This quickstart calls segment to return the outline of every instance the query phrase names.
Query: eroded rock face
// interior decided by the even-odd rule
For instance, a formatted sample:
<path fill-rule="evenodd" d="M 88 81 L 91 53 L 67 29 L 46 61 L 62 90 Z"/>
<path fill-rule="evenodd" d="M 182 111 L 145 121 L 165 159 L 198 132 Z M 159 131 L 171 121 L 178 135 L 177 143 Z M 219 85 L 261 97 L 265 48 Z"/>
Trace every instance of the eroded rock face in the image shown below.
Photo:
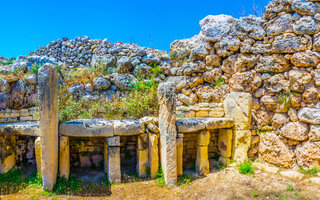
<path fill-rule="evenodd" d="M 314 67 L 318 65 L 320 61 L 318 57 L 314 53 L 310 51 L 305 51 L 307 52 L 300 52 L 293 54 L 292 58 L 291 56 L 291 61 L 295 66 L 300 67 Z"/>
<path fill-rule="evenodd" d="M 231 91 L 234 92 L 248 92 L 250 93 L 254 91 L 260 87 L 262 81 L 261 77 L 250 72 L 244 72 L 242 73 L 237 73 L 232 76 L 229 83 Z"/>
<path fill-rule="evenodd" d="M 309 137 L 310 141 L 320 141 L 320 126 L 318 125 L 312 125 L 310 126 Z"/>
<path fill-rule="evenodd" d="M 256 72 L 282 72 L 288 70 L 290 66 L 288 60 L 286 60 L 284 56 L 275 54 L 274 55 L 268 56 L 260 56 L 257 66 L 254 68 L 258 71 Z"/>
<path fill-rule="evenodd" d="M 305 16 L 303 17 L 294 23 L 296 24 L 293 25 L 293 29 L 296 34 L 301 34 L 312 35 L 320 31 L 320 27 L 317 21 L 313 18 L 309 16 Z"/>
<path fill-rule="evenodd" d="M 312 75 L 304 71 L 295 70 L 291 70 L 290 72 L 289 70 L 289 76 L 290 88 L 292 91 L 299 92 L 303 92 L 304 88 L 305 90 L 306 85 L 310 83 L 312 79 Z"/>
<path fill-rule="evenodd" d="M 318 141 L 309 141 L 298 145 L 295 151 L 295 152 L 297 163 L 300 167 L 307 168 L 319 168 L 320 166 L 320 142 Z"/>
<path fill-rule="evenodd" d="M 291 167 L 293 163 L 293 159 L 294 155 L 293 154 L 285 144 L 279 138 L 275 133 L 271 132 L 265 132 L 260 135 L 259 152 L 260 158 L 265 161 L 285 168 L 289 168 Z"/>
<path fill-rule="evenodd" d="M 26 91 L 25 87 L 25 83 L 21 80 L 20 80 L 16 82 L 12 89 L 11 96 L 12 102 L 15 109 L 22 107 L 24 103 L 24 96 Z"/>
<path fill-rule="evenodd" d="M 307 123 L 314 124 L 320 124 L 320 109 L 310 108 L 303 108 L 298 111 L 298 116 L 299 120 Z"/>
<path fill-rule="evenodd" d="M 302 122 L 290 122 L 286 124 L 281 128 L 280 133 L 283 136 L 289 139 L 297 141 L 303 141 L 307 139 L 308 139 L 309 128 L 308 125 Z"/>

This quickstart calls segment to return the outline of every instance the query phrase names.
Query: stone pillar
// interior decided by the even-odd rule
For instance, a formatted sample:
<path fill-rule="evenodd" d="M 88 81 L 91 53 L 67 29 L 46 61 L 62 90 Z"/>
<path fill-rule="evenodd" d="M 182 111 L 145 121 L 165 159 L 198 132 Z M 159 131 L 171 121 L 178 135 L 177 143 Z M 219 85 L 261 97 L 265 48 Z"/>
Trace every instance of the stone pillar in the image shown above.
<path fill-rule="evenodd" d="M 16 138 L 15 136 L 3 135 L 5 136 L 0 136 L 0 173 L 6 173 L 16 165 Z"/>
<path fill-rule="evenodd" d="M 232 137 L 233 133 L 232 129 L 219 129 L 218 147 L 220 154 L 219 162 L 225 164 L 229 164 L 230 162 L 231 153 L 232 149 Z"/>
<path fill-rule="evenodd" d="M 137 157 L 137 170 L 139 177 L 146 177 L 147 175 L 147 170 L 146 170 L 148 166 L 148 141 L 148 135 L 147 133 L 143 133 L 138 136 L 138 140 Z"/>
<path fill-rule="evenodd" d="M 179 135 L 178 133 L 177 142 L 177 176 L 179 176 L 183 175 L 183 135 L 181 132 Z"/>
<path fill-rule="evenodd" d="M 111 183 L 120 183 L 121 181 L 121 169 L 120 150 L 120 138 L 119 136 L 116 136 L 112 137 L 108 137 L 107 140 L 108 151 L 107 166 L 107 171 L 108 181 Z"/>
<path fill-rule="evenodd" d="M 37 172 L 41 174 L 42 174 L 41 169 L 41 137 L 37 137 L 35 141 L 35 154 L 36 158 Z"/>
<path fill-rule="evenodd" d="M 166 184 L 171 186 L 176 185 L 177 181 L 177 166 L 176 139 L 177 135 L 176 126 L 175 111 L 176 103 L 175 84 L 171 82 L 164 83 L 160 83 L 158 88 L 159 116 L 160 139 L 161 145 L 161 164 L 163 171 Z"/>
<path fill-rule="evenodd" d="M 39 124 L 39 131 L 41 138 L 41 166 L 43 185 L 43 189 L 52 190 L 56 182 L 57 175 L 58 171 L 58 157 L 59 153 L 58 144 L 58 85 L 58 74 L 56 69 L 54 65 L 50 64 L 46 64 L 40 68 L 38 72 L 38 83 L 39 105 L 39 115 L 40 119 Z"/>
<path fill-rule="evenodd" d="M 210 134 L 209 130 L 204 130 L 200 132 L 197 137 L 197 148 L 196 167 L 196 173 L 199 175 L 205 175 L 209 173 L 209 167 L 208 150 L 208 146 L 210 142 Z"/>
<path fill-rule="evenodd" d="M 236 160 L 238 163 L 245 162 L 248 158 L 247 154 L 250 147 L 251 137 L 251 130 L 250 132 L 251 124 L 252 102 L 252 97 L 250 93 L 234 92 L 227 95 L 224 101 L 225 117 L 229 117 L 234 119 L 233 137 L 232 136 L 233 141 L 232 148 L 232 159 Z"/>
<path fill-rule="evenodd" d="M 105 138 L 104 147 L 104 172 L 107 173 L 108 171 L 108 138 Z"/>
<path fill-rule="evenodd" d="M 70 171 L 70 160 L 69 143 L 69 137 L 67 136 L 60 136 L 60 141 L 59 164 L 59 171 L 60 177 L 64 177 L 67 179 L 69 179 Z"/>
<path fill-rule="evenodd" d="M 150 177 L 153 179 L 157 177 L 157 173 L 159 168 L 159 158 L 158 141 L 159 139 L 158 134 L 150 133 L 149 134 L 149 161 L 150 173 Z"/>

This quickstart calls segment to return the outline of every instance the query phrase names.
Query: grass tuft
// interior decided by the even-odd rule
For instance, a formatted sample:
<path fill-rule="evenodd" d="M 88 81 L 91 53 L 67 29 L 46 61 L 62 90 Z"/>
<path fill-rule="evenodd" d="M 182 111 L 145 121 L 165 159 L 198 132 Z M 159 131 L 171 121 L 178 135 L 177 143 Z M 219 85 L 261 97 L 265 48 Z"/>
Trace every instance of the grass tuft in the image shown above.
<path fill-rule="evenodd" d="M 249 162 L 247 162 L 240 164 L 240 166 L 238 168 L 239 173 L 244 174 L 252 174 L 254 173 L 254 169 L 251 162 L 247 161 Z"/>

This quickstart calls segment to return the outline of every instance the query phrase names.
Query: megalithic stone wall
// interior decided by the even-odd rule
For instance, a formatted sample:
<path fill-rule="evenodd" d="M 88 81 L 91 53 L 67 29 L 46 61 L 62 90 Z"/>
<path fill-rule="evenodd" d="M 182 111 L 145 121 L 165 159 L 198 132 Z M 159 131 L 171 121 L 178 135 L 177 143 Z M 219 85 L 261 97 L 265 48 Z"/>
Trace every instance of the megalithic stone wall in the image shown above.
<path fill-rule="evenodd" d="M 39 105 L 39 114 L 40 118 L 39 127 L 39 131 L 41 139 L 41 168 L 43 183 L 43 188 L 48 190 L 52 190 L 56 181 L 58 169 L 58 157 L 59 153 L 58 148 L 58 74 L 56 69 L 54 65 L 50 64 L 46 64 L 39 69 L 38 76 Z"/>
<path fill-rule="evenodd" d="M 176 106 L 176 101 L 175 84 L 171 82 L 168 82 L 159 84 L 158 90 L 159 108 L 159 118 L 160 138 L 161 150 L 160 148 L 161 156 L 161 164 L 164 175 L 165 181 L 167 185 L 176 185 L 177 179 L 177 164 L 176 139 L 177 135 L 175 114 Z"/>

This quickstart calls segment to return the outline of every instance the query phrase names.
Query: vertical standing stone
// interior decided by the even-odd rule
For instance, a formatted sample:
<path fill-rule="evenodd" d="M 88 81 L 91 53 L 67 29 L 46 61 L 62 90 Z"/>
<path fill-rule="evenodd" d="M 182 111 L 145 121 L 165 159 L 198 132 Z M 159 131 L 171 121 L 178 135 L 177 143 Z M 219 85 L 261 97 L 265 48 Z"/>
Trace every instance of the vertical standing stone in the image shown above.
<path fill-rule="evenodd" d="M 38 173 L 42 174 L 41 169 L 41 137 L 37 137 L 35 141 L 35 151 L 36 161 L 37 171 Z"/>
<path fill-rule="evenodd" d="M 177 143 L 177 176 L 179 176 L 183 175 L 183 134 L 178 134 Z"/>
<path fill-rule="evenodd" d="M 104 172 L 107 173 L 108 173 L 108 141 L 107 143 L 108 139 L 106 138 L 105 137 L 104 148 Z"/>
<path fill-rule="evenodd" d="M 233 133 L 232 129 L 219 129 L 218 147 L 220 154 L 220 162 L 225 164 L 229 164 L 230 163 L 230 159 L 232 151 L 232 137 Z"/>
<path fill-rule="evenodd" d="M 197 148 L 196 167 L 196 173 L 200 175 L 205 175 L 209 173 L 209 167 L 208 150 L 208 146 L 210 142 L 210 134 L 209 130 L 203 130 L 198 134 L 197 141 Z"/>
<path fill-rule="evenodd" d="M 107 171 L 108 181 L 114 183 L 120 183 L 121 181 L 121 169 L 120 150 L 120 138 L 119 136 L 115 136 L 113 137 L 109 137 L 107 138 L 108 152 L 107 167 Z"/>
<path fill-rule="evenodd" d="M 149 161 L 150 173 L 150 177 L 154 179 L 155 178 L 157 177 L 157 173 L 159 168 L 159 158 L 158 141 L 159 139 L 158 134 L 150 133 L 149 134 Z"/>
<path fill-rule="evenodd" d="M 232 159 L 236 160 L 239 163 L 246 161 L 248 157 L 247 153 L 250 147 L 251 137 L 251 130 L 250 132 L 251 124 L 252 102 L 252 97 L 250 93 L 234 92 L 227 95 L 224 101 L 225 117 L 229 117 L 234 119 L 233 137 L 232 138 L 233 142 L 232 147 Z"/>
<path fill-rule="evenodd" d="M 39 104 L 39 115 L 40 119 L 39 126 L 39 131 L 41 138 L 41 164 L 43 185 L 43 189 L 52 190 L 56 181 L 58 170 L 58 157 L 59 153 L 58 144 L 58 74 L 56 69 L 54 65 L 50 64 L 46 64 L 40 68 L 38 74 L 38 82 Z"/>
<path fill-rule="evenodd" d="M 137 170 L 139 177 L 145 177 L 147 176 L 148 158 L 148 135 L 147 133 L 143 133 L 138 136 L 138 140 L 137 157 Z"/>
<path fill-rule="evenodd" d="M 4 136 L 0 136 L 0 173 L 6 173 L 16 165 L 16 152 L 15 148 L 16 144 L 16 140 L 15 136 L 10 136 L 6 135 Z"/>
<path fill-rule="evenodd" d="M 176 122 L 175 115 L 176 99 L 175 88 L 175 84 L 171 82 L 167 82 L 159 84 L 158 91 L 159 107 L 160 105 L 159 112 L 159 124 L 160 130 L 161 152 L 161 165 L 163 170 L 165 181 L 167 185 L 176 185 L 177 179 L 177 163 L 176 144 L 176 140 L 177 134 L 175 120 Z"/>
<path fill-rule="evenodd" d="M 59 171 L 60 177 L 64 177 L 67 179 L 69 178 L 70 170 L 70 160 L 69 143 L 69 137 L 67 136 L 60 136 L 60 144 L 59 161 Z"/>

